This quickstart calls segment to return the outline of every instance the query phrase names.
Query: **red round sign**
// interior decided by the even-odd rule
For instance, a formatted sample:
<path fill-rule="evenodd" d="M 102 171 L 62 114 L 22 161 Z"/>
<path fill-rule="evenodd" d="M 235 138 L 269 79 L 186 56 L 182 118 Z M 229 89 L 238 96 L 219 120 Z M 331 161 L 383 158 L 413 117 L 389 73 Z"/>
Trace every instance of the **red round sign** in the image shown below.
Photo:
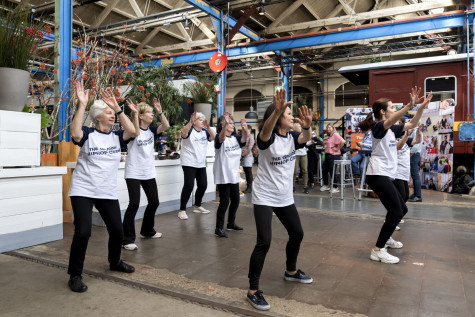
<path fill-rule="evenodd" d="M 226 67 L 227 63 L 227 58 L 225 54 L 219 52 L 215 52 L 211 57 L 209 61 L 209 65 L 212 71 L 213 70 L 215 72 L 219 72 L 223 71 Z"/>

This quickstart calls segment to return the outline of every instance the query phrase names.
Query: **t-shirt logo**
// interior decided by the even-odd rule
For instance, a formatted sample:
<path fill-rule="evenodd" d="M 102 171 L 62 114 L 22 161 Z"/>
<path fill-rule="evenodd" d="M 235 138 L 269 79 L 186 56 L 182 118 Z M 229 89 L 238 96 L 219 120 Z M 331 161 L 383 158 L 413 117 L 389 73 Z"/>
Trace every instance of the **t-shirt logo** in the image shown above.
<path fill-rule="evenodd" d="M 89 148 L 88 155 L 91 156 L 104 155 L 108 155 L 117 153 L 121 151 L 120 147 L 119 147 L 115 145 L 105 148 L 99 147 L 95 147 Z"/>
<path fill-rule="evenodd" d="M 225 151 L 226 153 L 229 152 L 235 151 L 241 148 L 240 147 L 239 145 L 234 145 L 232 146 L 227 146 L 225 147 Z"/>
<path fill-rule="evenodd" d="M 295 160 L 295 150 L 291 150 L 293 151 L 288 154 L 283 156 L 271 157 L 271 159 L 270 164 L 273 165 L 277 166 L 278 165 L 283 165 Z"/>
<path fill-rule="evenodd" d="M 153 136 L 151 136 L 151 137 L 145 140 L 138 140 L 137 145 L 140 146 L 145 146 L 150 144 L 153 143 Z"/>

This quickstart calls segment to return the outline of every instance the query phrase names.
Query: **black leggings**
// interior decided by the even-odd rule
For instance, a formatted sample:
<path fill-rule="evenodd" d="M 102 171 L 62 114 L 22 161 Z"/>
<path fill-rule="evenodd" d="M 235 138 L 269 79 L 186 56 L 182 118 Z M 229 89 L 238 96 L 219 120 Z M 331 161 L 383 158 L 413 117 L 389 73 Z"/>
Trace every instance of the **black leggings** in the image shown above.
<path fill-rule="evenodd" d="M 243 169 L 245 173 L 246 182 L 248 186 L 251 184 L 252 184 L 253 178 L 252 171 L 252 167 L 243 167 Z"/>
<path fill-rule="evenodd" d="M 119 200 L 97 199 L 87 197 L 75 196 L 70 197 L 73 211 L 75 229 L 71 246 L 68 270 L 68 274 L 72 277 L 82 274 L 88 241 L 91 235 L 92 219 L 92 210 L 94 205 L 97 209 L 106 225 L 107 230 L 109 234 L 108 247 L 108 260 L 111 265 L 115 265 L 120 262 L 123 233 L 120 209 Z"/>
<path fill-rule="evenodd" d="M 254 205 L 254 214 L 257 231 L 257 241 L 251 256 L 248 276 L 250 285 L 250 290 L 258 290 L 260 276 L 263 268 L 266 255 L 270 247 L 272 236 L 272 218 L 274 212 L 287 231 L 289 236 L 286 248 L 286 270 L 291 272 L 296 270 L 296 264 L 301 242 L 304 235 L 299 216 L 295 204 L 283 207 L 273 207 L 261 205 Z"/>
<path fill-rule="evenodd" d="M 309 149 L 307 153 L 308 161 L 308 183 L 310 184 L 314 184 L 315 180 L 314 179 L 314 172 L 319 159 L 313 151 L 312 149 Z"/>
<path fill-rule="evenodd" d="M 409 197 L 409 192 L 408 181 L 406 181 L 399 179 L 394 179 L 393 182 L 399 192 L 405 203 L 408 201 Z"/>
<path fill-rule="evenodd" d="M 387 241 L 390 237 L 401 220 L 408 210 L 403 198 L 398 190 L 389 177 L 377 175 L 367 175 L 366 181 L 370 187 L 378 196 L 387 211 L 386 218 L 379 235 L 375 246 L 379 248 L 384 248 Z"/>
<path fill-rule="evenodd" d="M 180 210 L 186 210 L 186 205 L 194 188 L 194 184 L 195 178 L 197 183 L 197 189 L 195 195 L 195 203 L 194 205 L 198 207 L 201 206 L 203 196 L 207 188 L 207 176 L 205 167 L 201 168 L 197 168 L 186 166 L 182 166 L 183 171 L 184 175 L 184 185 L 182 189 L 180 201 Z"/>
<path fill-rule="evenodd" d="M 148 201 L 148 204 L 144 212 L 140 234 L 147 237 L 152 236 L 156 234 L 154 227 L 155 214 L 159 204 L 158 192 L 155 178 L 146 180 L 130 179 L 126 179 L 126 182 L 129 195 L 129 203 L 124 216 L 123 224 L 124 238 L 122 244 L 124 245 L 134 243 L 136 237 L 134 220 L 140 204 L 140 186 L 142 186 Z"/>
<path fill-rule="evenodd" d="M 235 225 L 235 220 L 236 212 L 238 208 L 240 199 L 239 192 L 239 184 L 237 183 L 235 184 L 219 184 L 217 185 L 219 193 L 219 205 L 217 211 L 217 215 L 216 228 L 223 229 L 224 223 L 225 214 L 229 204 L 228 223 L 230 225 Z M 232 203 L 229 205 L 230 201 Z"/>

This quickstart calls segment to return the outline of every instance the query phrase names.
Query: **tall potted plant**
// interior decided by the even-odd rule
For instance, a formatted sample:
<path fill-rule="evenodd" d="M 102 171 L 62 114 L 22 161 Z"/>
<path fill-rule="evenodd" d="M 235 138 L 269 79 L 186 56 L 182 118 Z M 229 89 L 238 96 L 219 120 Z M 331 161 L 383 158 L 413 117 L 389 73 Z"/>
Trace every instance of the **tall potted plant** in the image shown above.
<path fill-rule="evenodd" d="M 0 110 L 7 110 L 20 111 L 25 104 L 27 100 L 30 75 L 28 71 L 28 64 L 32 55 L 37 51 L 37 45 L 42 39 L 46 35 L 51 33 L 51 28 L 47 25 L 42 26 L 42 23 L 32 18 L 28 9 L 20 5 L 13 9 L 9 9 L 3 5 L 0 11 L 0 43 L 1 47 L 0 52 Z"/>
<path fill-rule="evenodd" d="M 214 86 L 217 82 L 217 75 L 208 77 L 206 76 L 197 76 L 197 80 L 193 83 L 189 82 L 184 85 L 184 89 L 190 98 L 192 99 L 188 101 L 194 103 L 194 110 L 197 112 L 202 112 L 206 116 L 207 120 L 211 120 L 211 115 L 213 106 L 216 106 L 217 98 L 217 94 L 214 90 Z"/>

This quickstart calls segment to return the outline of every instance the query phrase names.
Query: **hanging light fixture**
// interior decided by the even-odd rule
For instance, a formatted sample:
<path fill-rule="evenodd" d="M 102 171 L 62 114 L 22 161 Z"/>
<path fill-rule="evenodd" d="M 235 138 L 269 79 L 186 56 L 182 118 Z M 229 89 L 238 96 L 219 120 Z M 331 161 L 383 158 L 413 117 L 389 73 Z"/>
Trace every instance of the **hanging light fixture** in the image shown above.
<path fill-rule="evenodd" d="M 187 30 L 191 29 L 190 28 L 190 20 L 186 19 L 185 21 L 184 28 Z"/>
<path fill-rule="evenodd" d="M 250 80 L 251 102 L 250 111 L 245 115 L 245 119 L 252 119 L 257 120 L 258 118 L 258 116 L 256 112 L 255 113 L 252 104 L 253 99 L 252 98 L 252 78 L 253 80 L 252 70 L 250 76 Z"/>
<path fill-rule="evenodd" d="M 266 15 L 265 14 L 265 10 L 264 5 L 261 4 L 258 10 L 258 14 L 262 16 Z"/>

